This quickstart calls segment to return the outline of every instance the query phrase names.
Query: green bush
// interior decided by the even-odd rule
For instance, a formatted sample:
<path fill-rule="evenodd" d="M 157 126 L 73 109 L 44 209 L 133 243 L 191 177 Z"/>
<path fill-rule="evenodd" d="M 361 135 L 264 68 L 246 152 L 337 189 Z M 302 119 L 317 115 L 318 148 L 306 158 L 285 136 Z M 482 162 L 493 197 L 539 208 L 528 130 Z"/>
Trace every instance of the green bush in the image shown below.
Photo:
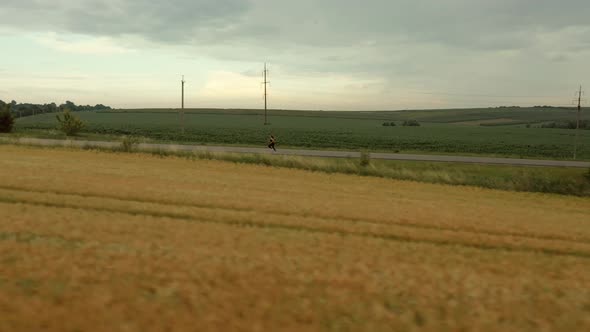
<path fill-rule="evenodd" d="M 420 123 L 416 120 L 407 120 L 405 121 L 404 121 L 402 125 L 405 126 L 420 126 Z"/>
<path fill-rule="evenodd" d="M 395 122 L 391 122 L 390 125 L 390 126 L 394 127 L 392 126 L 396 126 L 396 123 Z"/>
<path fill-rule="evenodd" d="M 60 117 L 60 115 L 56 115 L 57 120 L 59 124 L 58 129 L 65 133 L 67 136 L 71 136 L 75 135 L 84 128 L 84 124 L 78 117 L 74 115 L 67 109 L 63 113 L 63 118 Z"/>
<path fill-rule="evenodd" d="M 136 149 L 135 148 L 140 142 L 139 138 L 132 136 L 124 136 L 121 143 L 121 150 L 124 152 L 132 152 Z"/>
<path fill-rule="evenodd" d="M 0 132 L 4 133 L 8 133 L 12 131 L 14 123 L 14 119 L 10 111 L 10 105 L 4 105 L 0 110 Z"/>
<path fill-rule="evenodd" d="M 381 125 L 384 126 L 390 126 L 390 123 L 389 122 L 385 122 Z"/>
<path fill-rule="evenodd" d="M 370 153 L 366 151 L 362 151 L 360 154 L 360 165 L 361 167 L 365 167 L 369 166 L 371 161 L 370 157 Z"/>

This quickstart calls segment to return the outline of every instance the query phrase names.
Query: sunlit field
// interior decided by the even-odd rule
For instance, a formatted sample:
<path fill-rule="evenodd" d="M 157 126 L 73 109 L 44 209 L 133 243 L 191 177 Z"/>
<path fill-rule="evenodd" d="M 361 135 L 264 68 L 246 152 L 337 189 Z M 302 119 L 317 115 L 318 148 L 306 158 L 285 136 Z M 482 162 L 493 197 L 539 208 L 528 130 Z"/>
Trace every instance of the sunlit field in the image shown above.
<path fill-rule="evenodd" d="M 209 160 L 196 160 L 148 155 L 23 147 L 0 145 L 0 331 L 467 331 L 585 331 L 590 327 L 590 198 L 512 192 L 287 169 Z"/>

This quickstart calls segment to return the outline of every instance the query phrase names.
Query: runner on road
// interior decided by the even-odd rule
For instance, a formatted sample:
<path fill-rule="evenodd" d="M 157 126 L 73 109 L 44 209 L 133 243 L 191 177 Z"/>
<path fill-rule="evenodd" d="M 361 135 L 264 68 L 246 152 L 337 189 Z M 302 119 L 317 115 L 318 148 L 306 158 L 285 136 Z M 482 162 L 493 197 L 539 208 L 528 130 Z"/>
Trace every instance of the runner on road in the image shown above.
<path fill-rule="evenodd" d="M 274 136 L 272 135 L 270 135 L 268 147 L 274 151 L 276 152 L 275 146 L 276 140 Z"/>

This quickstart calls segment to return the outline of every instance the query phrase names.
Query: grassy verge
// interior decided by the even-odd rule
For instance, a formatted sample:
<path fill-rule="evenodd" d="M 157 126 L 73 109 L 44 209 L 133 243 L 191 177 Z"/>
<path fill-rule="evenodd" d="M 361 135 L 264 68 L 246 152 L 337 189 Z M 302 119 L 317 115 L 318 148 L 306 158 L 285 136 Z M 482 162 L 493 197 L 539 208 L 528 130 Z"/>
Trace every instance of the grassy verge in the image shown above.
<path fill-rule="evenodd" d="M 338 173 L 431 183 L 452 185 L 473 186 L 512 191 L 552 193 L 556 194 L 582 196 L 590 196 L 590 170 L 569 168 L 529 167 L 521 166 L 487 165 L 435 162 L 371 160 L 367 157 L 359 159 L 325 158 L 320 158 L 296 156 L 281 156 L 254 154 L 203 152 L 189 152 L 162 150 L 158 149 L 154 150 L 139 151 L 129 146 L 129 142 L 123 142 L 119 148 L 105 148 L 87 147 L 83 149 L 123 153 L 139 153 L 150 154 L 160 157 L 179 157 L 194 160 L 218 160 L 237 163 L 263 165 L 271 167 L 279 167 L 327 173 Z M 48 147 L 54 149 L 64 149 L 64 147 Z"/>
<path fill-rule="evenodd" d="M 413 161 L 399 161 L 371 160 L 367 166 L 362 166 L 367 160 L 332 158 L 334 159 L 291 156 L 281 156 L 245 154 L 208 153 L 186 154 L 187 158 L 222 160 L 239 163 L 260 164 L 269 166 L 290 168 L 329 173 L 339 173 L 432 183 L 455 185 L 465 185 L 512 191 L 537 192 L 551 193 L 580 196 L 590 196 L 590 170 L 558 168 L 547 168 L 483 165 L 472 165 L 452 163 L 441 163 Z M 162 151 L 151 152 L 160 155 Z"/>

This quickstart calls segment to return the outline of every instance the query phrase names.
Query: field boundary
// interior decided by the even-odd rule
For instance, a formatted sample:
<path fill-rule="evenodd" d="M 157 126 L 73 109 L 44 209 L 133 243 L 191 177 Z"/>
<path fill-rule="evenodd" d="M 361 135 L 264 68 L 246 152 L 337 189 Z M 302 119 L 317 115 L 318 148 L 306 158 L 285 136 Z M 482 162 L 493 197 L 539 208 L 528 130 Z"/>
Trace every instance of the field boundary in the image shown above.
<path fill-rule="evenodd" d="M 417 161 L 461 163 L 520 166 L 553 167 L 590 168 L 590 162 L 579 161 L 546 160 L 487 157 L 436 155 L 402 154 L 391 153 L 370 153 L 370 158 L 384 160 Z M 326 158 L 360 158 L 362 152 L 346 151 L 314 150 L 280 149 L 275 153 L 266 148 L 240 147 L 205 145 L 162 144 L 150 143 L 141 143 L 137 145 L 137 150 L 148 152 L 153 151 L 186 152 L 207 152 L 240 153 L 273 155 L 317 157 Z M 121 146 L 121 142 L 74 140 L 43 139 L 31 138 L 6 138 L 0 137 L 0 142 L 42 146 L 55 146 L 84 148 L 88 147 L 105 148 L 113 149 Z"/>

